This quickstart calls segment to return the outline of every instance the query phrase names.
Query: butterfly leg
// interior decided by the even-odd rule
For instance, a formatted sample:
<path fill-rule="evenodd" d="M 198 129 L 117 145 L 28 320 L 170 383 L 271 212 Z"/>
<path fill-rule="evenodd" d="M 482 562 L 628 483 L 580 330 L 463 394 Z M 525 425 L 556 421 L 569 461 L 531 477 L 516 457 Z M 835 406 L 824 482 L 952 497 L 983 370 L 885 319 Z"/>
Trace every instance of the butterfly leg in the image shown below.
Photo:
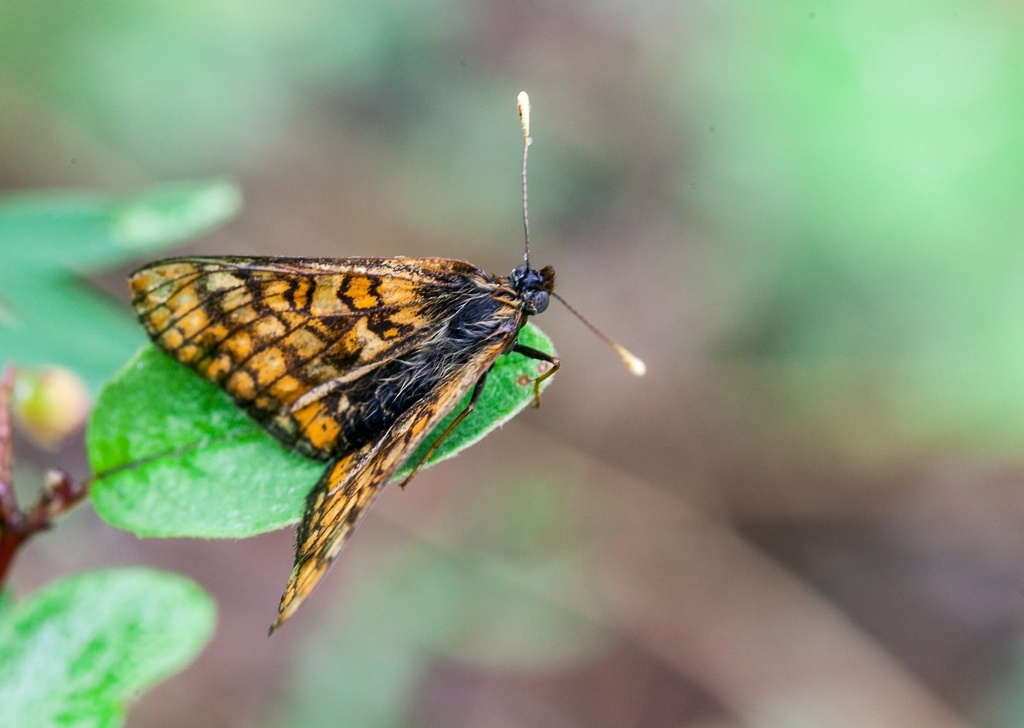
<path fill-rule="evenodd" d="M 537 349 L 517 343 L 513 346 L 512 351 L 533 359 L 547 362 L 552 365 L 551 368 L 541 374 L 538 378 L 534 380 L 534 407 L 540 407 L 540 384 L 555 373 L 560 367 L 560 359 Z"/>
<path fill-rule="evenodd" d="M 483 390 L 489 370 L 479 378 L 476 383 L 467 406 L 457 415 L 430 447 L 424 455 L 415 465 L 410 473 L 400 482 L 400 487 L 404 489 L 411 480 L 440 445 L 474 408 Z"/>

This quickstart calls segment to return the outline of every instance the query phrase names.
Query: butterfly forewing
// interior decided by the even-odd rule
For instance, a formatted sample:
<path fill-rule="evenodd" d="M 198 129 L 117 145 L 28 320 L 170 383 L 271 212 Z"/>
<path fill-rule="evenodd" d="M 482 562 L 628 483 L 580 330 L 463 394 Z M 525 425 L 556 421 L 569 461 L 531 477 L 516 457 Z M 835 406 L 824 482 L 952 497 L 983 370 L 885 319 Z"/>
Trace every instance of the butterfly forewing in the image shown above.
<path fill-rule="evenodd" d="M 448 335 L 453 322 L 464 328 L 484 322 L 494 330 L 516 332 L 522 314 L 493 295 L 500 285 L 469 263 L 442 259 L 300 259 L 228 257 L 171 259 L 147 266 L 130 277 L 134 307 L 154 341 L 173 356 L 225 390 L 277 439 L 309 456 L 324 459 L 360 448 L 419 396 L 423 396 L 444 369 L 472 358 L 472 352 L 452 352 L 442 359 L 431 353 L 427 370 L 423 353 Z"/>

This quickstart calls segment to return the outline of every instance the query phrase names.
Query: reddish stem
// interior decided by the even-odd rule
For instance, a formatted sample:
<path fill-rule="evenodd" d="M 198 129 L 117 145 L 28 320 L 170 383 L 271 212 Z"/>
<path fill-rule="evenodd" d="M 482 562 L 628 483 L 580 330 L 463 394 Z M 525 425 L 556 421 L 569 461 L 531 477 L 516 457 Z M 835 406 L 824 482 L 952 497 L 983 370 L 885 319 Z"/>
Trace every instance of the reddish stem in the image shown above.
<path fill-rule="evenodd" d="M 0 523 L 3 523 L 17 512 L 17 506 L 14 494 L 12 480 L 12 438 L 9 402 L 14 383 L 15 371 L 13 365 L 7 363 L 0 374 Z"/>
<path fill-rule="evenodd" d="M 0 587 L 2 587 L 6 581 L 6 577 L 15 556 L 20 547 L 27 538 L 26 534 L 4 529 L 0 533 Z"/>
<path fill-rule="evenodd" d="M 7 363 L 0 374 L 0 587 L 4 583 L 11 563 L 18 549 L 25 538 L 21 530 L 22 515 L 18 509 L 13 489 L 12 476 L 12 463 L 11 428 L 9 403 L 14 381 L 14 367 Z"/>
<path fill-rule="evenodd" d="M 14 382 L 14 368 L 8 363 L 0 374 L 0 589 L 4 585 L 13 560 L 24 543 L 37 533 L 50 527 L 54 519 L 68 511 L 84 498 L 88 491 L 88 481 L 76 484 L 68 474 L 53 469 L 47 473 L 47 482 L 36 504 L 26 513 L 18 507 L 12 483 L 12 469 L 11 422 L 9 404 Z"/>

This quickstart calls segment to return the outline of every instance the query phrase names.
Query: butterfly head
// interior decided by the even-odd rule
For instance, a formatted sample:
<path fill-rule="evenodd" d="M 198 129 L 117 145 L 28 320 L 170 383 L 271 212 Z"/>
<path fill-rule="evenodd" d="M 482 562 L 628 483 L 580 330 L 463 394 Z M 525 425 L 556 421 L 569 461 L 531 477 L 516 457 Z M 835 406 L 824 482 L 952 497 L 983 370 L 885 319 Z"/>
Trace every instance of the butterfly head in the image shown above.
<path fill-rule="evenodd" d="M 530 315 L 540 314 L 547 309 L 555 284 L 555 272 L 551 266 L 546 266 L 538 271 L 525 263 L 516 267 L 509 276 L 508 281 L 524 304 L 525 314 Z"/>

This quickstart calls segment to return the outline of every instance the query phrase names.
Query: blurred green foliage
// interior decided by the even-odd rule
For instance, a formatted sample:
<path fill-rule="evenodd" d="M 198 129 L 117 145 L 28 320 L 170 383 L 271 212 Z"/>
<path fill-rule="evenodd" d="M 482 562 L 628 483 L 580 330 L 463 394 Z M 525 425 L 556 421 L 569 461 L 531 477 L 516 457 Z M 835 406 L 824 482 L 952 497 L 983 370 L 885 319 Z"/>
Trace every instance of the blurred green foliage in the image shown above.
<path fill-rule="evenodd" d="M 0 201 L 0 357 L 23 366 L 57 364 L 73 369 L 96 391 L 103 380 L 117 370 L 145 338 L 140 326 L 77 276 L 86 270 L 128 262 L 205 232 L 232 216 L 240 206 L 240 195 L 234 185 L 219 181 L 165 187 L 128 197 L 59 193 L 27 195 Z"/>
<path fill-rule="evenodd" d="M 379 142 L 379 162 L 408 204 L 406 223 L 442 235 L 456 219 L 498 240 L 516 227 L 518 144 L 514 100 L 523 78 L 496 79 L 478 48 L 458 45 L 457 38 L 486 16 L 486 7 L 470 8 L 455 0 L 368 5 L 351 1 L 270 3 L 241 7 L 226 3 L 118 0 L 90 5 L 11 0 L 0 5 L 0 94 L 9 101 L 8 114 L 0 113 L 0 126 L 39 122 L 45 135 L 66 135 L 69 126 L 108 155 L 156 177 L 221 173 L 248 163 L 302 119 L 319 113 L 331 116 L 364 144 Z M 572 224 L 587 199 L 599 210 L 618 181 L 614 169 L 579 141 L 578 128 L 559 126 L 559 116 L 551 114 L 545 123 L 545 155 L 535 155 L 532 179 L 552 218 Z M 25 150 L 45 157 L 49 149 Z"/>
<path fill-rule="evenodd" d="M 685 71 L 687 125 L 696 160 L 680 177 L 681 195 L 712 222 L 724 244 L 716 278 L 736 315 L 726 353 L 758 362 L 752 376 L 770 389 L 785 392 L 794 410 L 819 422 L 851 421 L 866 428 L 837 426 L 845 436 L 935 442 L 972 450 L 1020 453 L 1024 435 L 1024 204 L 1024 77 L 1018 71 L 1024 52 L 1021 26 L 992 5 L 904 0 L 900 2 L 842 2 L 814 8 L 747 5 L 741 14 L 728 5 L 704 7 L 713 22 L 698 51 L 700 64 Z"/>
<path fill-rule="evenodd" d="M 0 614 L 0 701 L 5 725 L 111 728 L 122 725 L 127 701 L 190 663 L 211 637 L 216 619 L 215 604 L 201 588 L 180 576 L 139 568 L 127 568 L 83 573 L 56 582 Z"/>

